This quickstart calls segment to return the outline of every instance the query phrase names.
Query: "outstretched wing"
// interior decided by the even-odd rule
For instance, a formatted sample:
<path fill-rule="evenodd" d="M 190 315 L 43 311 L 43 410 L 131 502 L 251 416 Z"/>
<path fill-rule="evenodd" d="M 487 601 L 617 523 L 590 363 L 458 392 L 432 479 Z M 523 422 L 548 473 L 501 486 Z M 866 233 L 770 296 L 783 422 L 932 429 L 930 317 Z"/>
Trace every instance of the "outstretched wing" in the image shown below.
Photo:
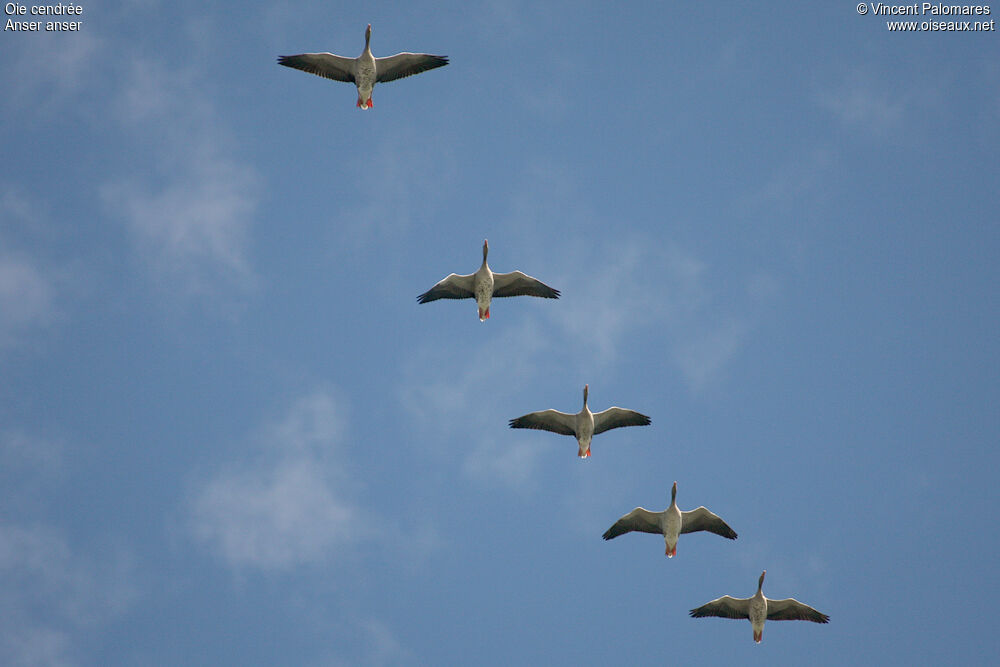
<path fill-rule="evenodd" d="M 388 82 L 449 64 L 447 56 L 424 54 L 408 53 L 404 52 L 392 56 L 375 59 L 376 65 L 376 82 Z"/>
<path fill-rule="evenodd" d="M 444 279 L 435 284 L 431 289 L 417 297 L 418 303 L 425 303 L 439 299 L 451 299 L 474 298 L 474 274 L 464 275 L 460 275 L 452 273 Z"/>
<path fill-rule="evenodd" d="M 617 407 L 612 407 L 598 413 L 594 413 L 594 435 L 596 435 L 614 428 L 629 426 L 648 425 L 651 423 L 651 419 L 647 416 L 634 411 Z"/>
<path fill-rule="evenodd" d="M 713 513 L 703 506 L 690 511 L 681 512 L 682 516 L 681 533 L 688 533 L 700 531 L 707 531 L 731 539 L 737 539 L 737 534 L 719 516 Z"/>
<path fill-rule="evenodd" d="M 329 53 L 306 53 L 297 55 L 279 56 L 277 60 L 278 64 L 308 72 L 323 77 L 339 81 L 355 83 L 354 70 L 355 59 L 339 56 Z"/>
<path fill-rule="evenodd" d="M 530 413 L 509 421 L 510 428 L 520 428 L 544 430 L 564 435 L 575 436 L 575 415 L 565 413 L 552 409 Z"/>
<path fill-rule="evenodd" d="M 718 617 L 736 619 L 749 619 L 749 602 L 750 598 L 745 598 L 739 599 L 726 595 L 703 605 L 695 609 L 690 610 L 689 615 L 694 618 L 711 616 Z"/>
<path fill-rule="evenodd" d="M 636 531 L 658 534 L 662 534 L 659 518 L 662 513 L 652 512 L 641 507 L 637 507 L 629 513 L 623 516 L 611 527 L 603 534 L 603 539 L 608 540 L 629 532 Z"/>
<path fill-rule="evenodd" d="M 508 273 L 494 273 L 493 297 L 508 297 L 524 295 L 547 298 L 559 298 L 561 293 L 538 280 L 519 271 Z"/>
<path fill-rule="evenodd" d="M 824 624 L 829 622 L 829 616 L 820 612 L 815 609 L 792 598 L 777 600 L 767 599 L 767 620 L 804 620 Z"/>

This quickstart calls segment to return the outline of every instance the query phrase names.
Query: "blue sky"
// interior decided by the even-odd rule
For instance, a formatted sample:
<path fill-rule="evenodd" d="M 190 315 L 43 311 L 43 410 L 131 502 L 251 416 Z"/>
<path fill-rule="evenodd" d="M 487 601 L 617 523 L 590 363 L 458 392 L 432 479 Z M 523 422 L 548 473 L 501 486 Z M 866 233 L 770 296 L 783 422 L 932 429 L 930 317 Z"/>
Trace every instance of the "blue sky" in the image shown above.
<path fill-rule="evenodd" d="M 1000 146 L 1000 54 L 996 33 L 889 33 L 882 17 L 858 15 L 855 3 L 630 4 L 504 2 L 330 4 L 89 2 L 78 34 L 3 34 L 0 67 L 3 154 L 0 188 L 0 662 L 13 665 L 694 664 L 955 664 L 988 662 L 1000 652 L 991 617 L 998 585 L 996 522 L 1000 384 L 997 157 Z M 353 87 L 276 66 L 276 55 L 313 51 L 358 55 L 369 22 L 376 56 L 411 50 L 449 55 L 450 66 L 375 88 L 373 111 L 358 111 Z M 414 298 L 450 272 L 474 272 L 486 237 L 495 271 L 523 270 L 562 291 L 561 300 L 502 299 L 482 325 L 471 300 L 417 304 Z M 675 479 L 682 510 L 707 505 L 740 533 L 735 543 L 706 534 L 684 535 L 671 561 L 654 535 L 629 535 L 604 543 L 601 533 L 635 505 L 663 510 Z M 649 414 L 653 425 L 600 434 L 585 462 L 569 437 L 507 428 L 508 419 L 545 407 L 576 412 L 586 382 L 595 411 L 615 404 Z M 769 622 L 757 647 L 748 622 L 688 618 L 687 610 L 722 595 L 750 596 L 763 569 L 766 595 L 797 598 L 832 616 L 829 625 Z"/>

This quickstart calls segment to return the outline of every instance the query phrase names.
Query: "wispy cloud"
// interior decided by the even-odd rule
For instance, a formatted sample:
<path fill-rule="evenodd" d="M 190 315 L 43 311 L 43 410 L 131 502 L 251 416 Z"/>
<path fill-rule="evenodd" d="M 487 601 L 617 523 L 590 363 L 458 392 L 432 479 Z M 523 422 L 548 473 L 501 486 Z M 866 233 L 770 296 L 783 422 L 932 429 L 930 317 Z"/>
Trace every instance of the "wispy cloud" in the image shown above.
<path fill-rule="evenodd" d="M 172 293 L 216 295 L 227 288 L 247 289 L 256 282 L 247 255 L 250 229 L 257 203 L 255 193 L 260 179 L 255 171 L 237 158 L 221 118 L 199 85 L 197 76 L 188 72 L 173 71 L 154 61 L 135 62 L 128 72 L 117 103 L 119 118 L 137 147 L 149 146 L 151 158 L 139 175 L 124 175 L 107 181 L 101 188 L 102 199 L 113 213 L 125 220 L 141 258 L 153 268 L 155 277 Z"/>
<path fill-rule="evenodd" d="M 664 348 L 647 353 L 647 358 L 665 354 L 666 360 L 680 370 L 694 391 L 702 390 L 722 374 L 729 360 L 735 356 L 754 327 L 760 307 L 771 299 L 777 288 L 774 279 L 762 274 L 749 276 L 735 287 L 730 287 L 710 265 L 673 243 L 650 243 L 637 237 L 612 240 L 597 248 L 583 244 L 568 249 L 561 257 L 569 260 L 570 266 L 587 266 L 589 270 L 583 280 L 577 280 L 578 295 L 568 295 L 559 309 L 547 314 L 562 330 L 561 340 L 572 339 L 574 348 L 584 350 L 593 364 L 611 365 L 633 350 L 630 341 L 636 336 L 658 333 L 664 341 Z"/>
<path fill-rule="evenodd" d="M 315 563 L 326 559 L 335 548 L 351 540 L 351 525 L 356 519 L 354 510 L 339 498 L 328 475 L 308 459 L 279 461 L 274 467 L 223 471 L 205 486 L 194 507 L 194 532 L 202 540 L 212 545 L 217 554 L 233 566 L 251 565 L 263 569 L 283 569 L 306 563 Z"/>
<path fill-rule="evenodd" d="M 680 368 L 692 386 L 697 389 L 703 388 L 719 373 L 726 362 L 735 355 L 741 344 L 746 332 L 746 325 L 742 322 L 734 320 L 709 328 L 703 337 L 689 339 L 679 343 L 673 354 L 673 360 Z"/>
<path fill-rule="evenodd" d="M 0 72 L 6 94 L 0 104 L 19 113 L 29 111 L 34 118 L 46 118 L 52 114 L 64 113 L 68 97 L 85 93 L 100 74 L 97 68 L 103 42 L 91 29 L 67 33 L 47 32 L 33 33 L 29 39 L 10 40 L 5 43 L 5 56 Z"/>
<path fill-rule="evenodd" d="M 368 619 L 359 623 L 368 640 L 365 645 L 370 649 L 369 664 L 376 665 L 389 665 L 400 664 L 412 659 L 412 655 L 404 648 L 390 628 L 384 623 L 375 619 Z"/>
<path fill-rule="evenodd" d="M 564 292 L 557 305 L 542 311 L 557 331 L 541 337 L 537 357 L 530 361 L 537 368 L 543 357 L 574 367 L 584 357 L 590 369 L 609 369 L 634 353 L 633 342 L 641 336 L 659 335 L 665 344 L 646 358 L 662 358 L 682 372 L 691 389 L 699 392 L 718 379 L 754 329 L 762 306 L 770 301 L 777 290 L 777 280 L 760 270 L 734 282 L 731 267 L 712 267 L 703 256 L 672 240 L 667 234 L 609 233 L 609 223 L 587 206 L 571 170 L 538 157 L 523 169 L 523 182 L 515 189 L 503 227 L 518 247 L 529 248 L 526 263 L 544 262 L 545 274 L 536 275 Z M 540 221 L 552 219 L 568 220 L 568 226 L 542 235 Z M 540 258 L 531 248 L 538 247 L 559 249 Z"/>
<path fill-rule="evenodd" d="M 25 332 L 50 320 L 54 311 L 54 289 L 51 282 L 30 257 L 23 255 L 16 255 L 0 251 L 0 349 L 12 344 Z"/>
<path fill-rule="evenodd" d="M 522 438 L 517 433 L 498 438 L 495 410 L 483 406 L 513 405 L 524 388 L 551 376 L 563 377 L 583 371 L 590 376 L 612 372 L 618 362 L 664 364 L 677 369 L 692 392 L 701 392 L 718 382 L 753 331 L 778 288 L 775 280 L 761 272 L 733 285 L 719 271 L 674 244 L 655 245 L 635 239 L 613 239 L 597 248 L 585 243 L 564 245 L 554 267 L 552 284 L 575 284 L 559 301 L 539 310 L 540 319 L 527 319 L 479 342 L 466 341 L 460 358 L 434 340 L 419 348 L 406 368 L 398 398 L 415 427 L 434 431 L 442 456 L 454 454 L 453 440 L 462 441 L 457 469 L 469 479 L 522 492 L 531 490 L 541 458 L 560 444 L 557 439 Z M 565 411 L 577 411 L 581 384 L 545 405 L 528 406 L 532 409 L 556 408 Z M 635 360 L 635 340 L 663 341 Z M 588 267 L 580 276 L 579 266 Z"/>
<path fill-rule="evenodd" d="M 42 525 L 0 524 L 0 612 L 5 620 L 0 626 L 0 661 L 9 665 L 71 665 L 80 662 L 73 648 L 81 641 L 81 633 L 89 633 L 122 612 L 134 601 L 136 593 L 132 585 L 131 563 L 121 550 L 112 548 L 113 559 L 93 560 L 77 552 L 55 529 Z"/>
<path fill-rule="evenodd" d="M 334 210 L 338 242 L 350 241 L 355 248 L 405 235 L 421 221 L 414 220 L 414 211 L 433 211 L 455 177 L 455 162 L 448 142 L 437 136 L 430 136 L 425 133 L 398 128 L 387 136 L 380 136 L 366 152 L 348 165 L 344 175 L 353 179 L 352 192 L 357 194 L 349 200 L 357 203 Z"/>
<path fill-rule="evenodd" d="M 342 630 L 358 638 L 359 649 L 352 650 L 348 653 L 344 648 L 327 650 L 326 654 L 308 664 L 318 667 L 336 667 L 362 664 L 376 667 L 384 665 L 398 665 L 413 664 L 414 655 L 400 641 L 389 625 L 379 619 L 370 617 L 359 617 L 351 611 L 346 614 L 339 614 L 336 619 L 329 619 L 328 622 L 337 624 Z M 324 612 L 316 612 L 321 617 Z"/>
<path fill-rule="evenodd" d="M 0 665 L 78 665 L 80 650 L 94 634 L 128 610 L 138 596 L 137 581 L 130 552 L 115 538 L 108 540 L 91 534 L 82 545 L 67 537 L 67 533 L 50 521 L 38 517 L 43 514 L 53 487 L 66 472 L 63 443 L 58 439 L 40 436 L 22 428 L 10 427 L 0 433 L 0 558 Z"/>
<path fill-rule="evenodd" d="M 606 226 L 582 204 L 572 180 L 555 165 L 527 169 L 528 181 L 512 198 L 511 213 L 504 221 L 505 239 L 511 246 L 524 249 L 515 266 L 529 271 L 564 292 L 558 302 L 502 304 L 512 308 L 537 307 L 538 318 L 526 318 L 486 337 L 463 341 L 462 354 L 432 338 L 419 345 L 406 366 L 398 397 L 414 428 L 432 430 L 444 456 L 454 463 L 455 441 L 461 441 L 458 471 L 468 479 L 522 492 L 531 491 L 539 462 L 549 447 L 560 447 L 559 438 L 522 440 L 519 435 L 496 436 L 495 406 L 517 404 L 516 397 L 526 387 L 553 377 L 576 376 L 580 382 L 547 404 L 521 409 L 579 410 L 579 392 L 588 377 L 626 375 L 633 364 L 661 364 L 676 369 L 692 392 L 702 392 L 723 378 L 779 290 L 778 281 L 764 270 L 733 279 L 731 267 L 716 267 L 676 242 L 643 234 L 606 234 Z M 572 219 L 575 233 L 552 240 L 537 237 L 537 221 L 548 216 Z M 657 344 L 637 357 L 636 341 L 657 340 Z M 548 246 L 557 246 L 559 251 L 540 257 Z M 461 303 L 426 306 L 461 308 Z M 519 415 L 516 407 L 507 417 Z"/>
<path fill-rule="evenodd" d="M 818 93 L 816 97 L 819 105 L 829 111 L 844 124 L 856 129 L 860 129 L 872 134 L 881 134 L 900 123 L 906 114 L 908 103 L 913 101 L 895 91 L 890 86 L 878 83 L 866 75 L 853 74 L 839 84 L 830 87 Z"/>
<path fill-rule="evenodd" d="M 321 390 L 298 399 L 283 418 L 264 426 L 249 436 L 252 454 L 245 461 L 226 465 L 197 486 L 190 507 L 190 525 L 195 537 L 229 565 L 237 569 L 248 567 L 264 570 L 285 570 L 299 565 L 321 563 L 335 557 L 338 550 L 367 535 L 359 526 L 365 525 L 364 512 L 347 498 L 348 477 L 343 467 L 341 450 L 345 419 L 343 407 L 333 393 Z"/>
<path fill-rule="evenodd" d="M 767 215 L 773 217 L 776 211 L 784 215 L 792 211 L 808 210 L 807 202 L 814 206 L 815 199 L 834 163 L 834 158 L 829 150 L 817 149 L 793 157 L 784 163 L 779 165 L 768 174 L 757 189 L 740 200 L 740 207 L 751 207 L 764 210 Z"/>
<path fill-rule="evenodd" d="M 483 437 L 466 456 L 462 464 L 462 472 L 476 482 L 492 486 L 499 483 L 510 488 L 526 490 L 535 482 L 539 459 L 556 443 L 552 440 L 529 442 L 515 434 L 509 434 L 502 442 L 496 438 Z M 567 453 L 572 448 L 566 447 Z"/>
<path fill-rule="evenodd" d="M 0 350 L 18 342 L 34 330 L 50 322 L 55 317 L 58 286 L 61 277 L 59 271 L 51 268 L 37 255 L 18 248 L 15 238 L 39 233 L 42 227 L 41 214 L 29 199 L 12 189 L 5 189 L 0 195 Z"/>
<path fill-rule="evenodd" d="M 509 401 L 523 385 L 534 381 L 546 372 L 547 364 L 541 363 L 543 350 L 552 344 L 534 320 L 524 320 L 521 324 L 504 330 L 501 335 L 470 344 L 458 364 L 453 350 L 436 344 L 420 348 L 405 368 L 398 395 L 399 401 L 416 428 L 435 433 L 431 441 L 439 456 L 454 451 L 448 442 L 455 437 L 464 441 L 458 469 L 469 478 L 524 489 L 530 483 L 537 458 L 544 453 L 545 447 L 511 446 L 509 441 L 498 442 L 487 434 L 494 432 L 497 417 L 483 405 L 497 406 Z M 518 378 L 517 383 L 503 381 L 502 378 Z M 506 350 L 505 354 L 495 354 L 496 349 Z M 476 317 L 473 305 L 470 317 Z"/>
<path fill-rule="evenodd" d="M 62 475 L 65 469 L 62 443 L 54 439 L 35 436 L 21 429 L 11 428 L 0 432 L 0 485 L 3 489 L 0 499 L 6 511 L 12 515 L 23 516 L 37 506 L 48 490 L 48 483 Z"/>

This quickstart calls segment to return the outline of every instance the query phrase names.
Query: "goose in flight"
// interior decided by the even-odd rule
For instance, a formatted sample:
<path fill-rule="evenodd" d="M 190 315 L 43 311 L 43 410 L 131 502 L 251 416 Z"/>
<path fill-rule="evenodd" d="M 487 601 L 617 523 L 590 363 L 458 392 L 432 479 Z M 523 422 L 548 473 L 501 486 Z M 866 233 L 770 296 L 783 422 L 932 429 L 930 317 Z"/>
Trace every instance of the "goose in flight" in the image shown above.
<path fill-rule="evenodd" d="M 373 107 L 372 91 L 376 82 L 382 83 L 413 75 L 448 64 L 448 58 L 444 56 L 403 52 L 389 57 L 374 58 L 370 49 L 371 26 L 369 23 L 365 32 L 365 48 L 358 58 L 349 58 L 328 53 L 308 53 L 278 57 L 279 64 L 311 73 L 327 78 L 356 84 L 358 92 L 357 106 L 363 110 Z"/>
<path fill-rule="evenodd" d="M 633 531 L 660 534 L 664 537 L 666 547 L 665 555 L 672 558 L 676 553 L 676 546 L 680 534 L 702 531 L 708 531 L 729 539 L 736 540 L 737 534 L 720 517 L 702 506 L 690 511 L 680 511 L 676 504 L 677 484 L 675 480 L 672 487 L 670 507 L 663 511 L 654 513 L 639 506 L 622 517 L 603 534 L 603 539 L 610 540 L 620 535 Z"/>
<path fill-rule="evenodd" d="M 766 570 L 760 575 L 757 593 L 752 598 L 734 598 L 726 595 L 690 611 L 690 616 L 697 617 L 712 616 L 737 619 L 749 619 L 752 625 L 754 642 L 762 642 L 762 634 L 765 620 L 804 620 L 824 624 L 829 622 L 829 616 L 792 598 L 777 600 L 766 598 L 762 592 L 762 585 L 766 574 Z"/>
<path fill-rule="evenodd" d="M 493 273 L 487 264 L 488 240 L 483 241 L 483 265 L 473 274 L 465 275 L 451 274 L 439 282 L 426 292 L 417 297 L 418 303 L 425 303 L 440 299 L 452 299 L 475 298 L 478 306 L 478 315 L 481 322 L 489 319 L 491 299 L 495 297 L 507 297 L 524 295 L 547 298 L 558 298 L 561 293 L 538 280 L 519 271 L 507 273 Z"/>
<path fill-rule="evenodd" d="M 612 407 L 597 413 L 592 413 L 587 405 L 589 384 L 584 386 L 583 393 L 583 408 L 579 413 L 569 414 L 551 409 L 530 413 L 509 421 L 510 428 L 521 428 L 545 430 L 560 434 L 573 436 L 577 439 L 579 448 L 578 457 L 583 458 L 589 457 L 592 437 L 611 429 L 627 426 L 649 425 L 651 421 L 649 417 L 632 410 L 616 407 Z"/>

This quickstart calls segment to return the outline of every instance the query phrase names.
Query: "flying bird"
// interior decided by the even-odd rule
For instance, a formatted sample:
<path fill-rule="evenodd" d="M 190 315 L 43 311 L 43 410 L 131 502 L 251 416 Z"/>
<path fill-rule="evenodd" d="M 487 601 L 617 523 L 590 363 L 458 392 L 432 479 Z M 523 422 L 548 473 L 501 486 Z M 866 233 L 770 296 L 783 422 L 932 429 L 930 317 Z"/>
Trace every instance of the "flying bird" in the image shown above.
<path fill-rule="evenodd" d="M 327 78 L 356 84 L 358 92 L 357 106 L 363 110 L 373 107 L 372 91 L 376 82 L 382 83 L 413 75 L 448 64 L 448 58 L 444 56 L 403 52 L 389 57 L 374 58 L 370 49 L 371 24 L 368 24 L 365 33 L 365 48 L 358 58 L 349 58 L 328 53 L 309 53 L 278 57 L 279 64 L 308 72 Z"/>
<path fill-rule="evenodd" d="M 766 598 L 762 592 L 762 585 L 766 574 L 766 570 L 760 575 L 757 593 L 752 598 L 734 598 L 726 595 L 690 611 L 690 616 L 697 617 L 712 616 L 737 619 L 749 619 L 752 625 L 754 642 L 762 642 L 762 634 L 765 620 L 804 620 L 824 624 L 829 622 L 829 616 L 792 598 L 777 600 Z"/>
<path fill-rule="evenodd" d="M 591 441 L 593 436 L 618 427 L 648 425 L 652 422 L 649 417 L 632 410 L 616 407 L 612 407 L 597 413 L 592 413 L 587 405 L 589 384 L 584 386 L 583 393 L 583 408 L 579 413 L 570 414 L 551 409 L 535 412 L 510 420 L 509 424 L 511 428 L 521 428 L 545 430 L 560 434 L 573 436 L 577 439 L 579 448 L 578 457 L 589 458 Z"/>
<path fill-rule="evenodd" d="M 629 532 L 636 531 L 663 535 L 666 547 L 665 554 L 672 558 L 676 553 L 676 546 L 680 534 L 702 531 L 708 531 L 729 539 L 736 540 L 737 534 L 720 517 L 702 506 L 690 511 L 680 511 L 676 504 L 677 484 L 675 480 L 672 487 L 670 507 L 663 511 L 654 513 L 639 506 L 622 517 L 603 534 L 603 539 L 608 540 Z"/>
<path fill-rule="evenodd" d="M 507 273 L 493 273 L 487 264 L 488 240 L 483 241 L 483 265 L 473 274 L 465 275 L 451 274 L 439 282 L 426 292 L 417 297 L 418 303 L 425 303 L 440 299 L 452 299 L 475 298 L 478 306 L 478 315 L 481 322 L 489 319 L 491 298 L 518 296 L 524 295 L 547 298 L 558 298 L 561 293 L 538 280 L 519 271 Z"/>

